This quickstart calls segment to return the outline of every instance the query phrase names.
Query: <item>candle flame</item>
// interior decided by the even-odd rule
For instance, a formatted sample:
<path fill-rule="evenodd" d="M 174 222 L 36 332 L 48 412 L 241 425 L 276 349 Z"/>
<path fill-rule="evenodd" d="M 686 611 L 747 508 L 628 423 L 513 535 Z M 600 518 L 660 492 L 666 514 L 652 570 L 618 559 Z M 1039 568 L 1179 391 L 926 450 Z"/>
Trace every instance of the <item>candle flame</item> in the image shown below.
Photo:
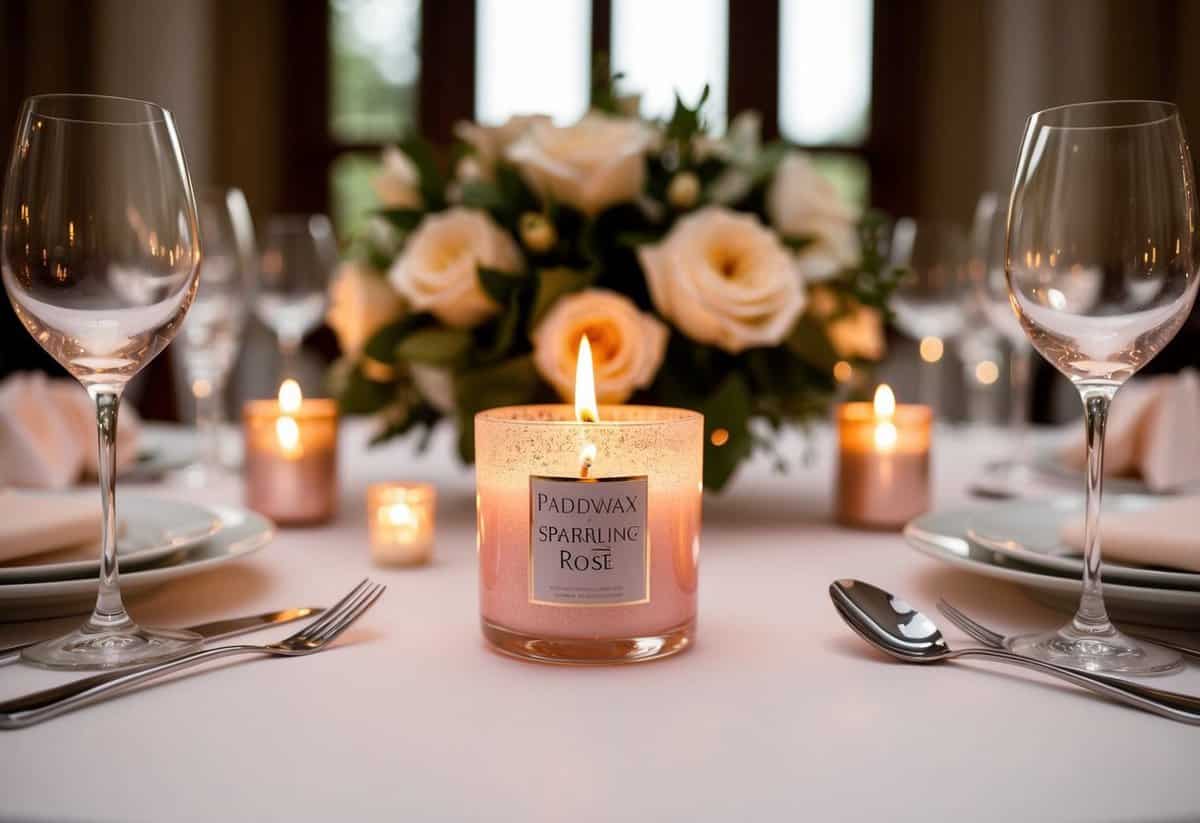
<path fill-rule="evenodd" d="M 575 415 L 577 420 L 581 422 L 597 422 L 599 417 L 596 399 L 592 358 L 590 343 L 587 336 L 583 335 L 580 341 L 576 367 L 575 398 Z"/>
<path fill-rule="evenodd" d="M 296 380 L 288 378 L 282 382 L 278 394 L 278 399 L 280 411 L 285 414 L 294 414 L 300 410 L 302 405 L 303 397 L 301 388 Z"/>
<path fill-rule="evenodd" d="M 897 430 L 895 425 L 892 421 L 896 406 L 894 394 L 888 385 L 882 383 L 876 390 L 873 403 L 877 421 L 874 432 L 874 440 L 876 448 L 881 451 L 888 452 L 893 450 L 897 441 Z"/>
<path fill-rule="evenodd" d="M 298 424 L 294 418 L 285 415 L 277 418 L 275 422 L 276 437 L 285 454 L 294 455 L 299 451 L 299 445 L 300 433 Z"/>
<path fill-rule="evenodd" d="M 880 418 L 889 419 L 894 416 L 896 404 L 894 394 L 890 387 L 886 384 L 881 384 L 877 389 L 874 395 L 873 405 L 876 417 Z"/>

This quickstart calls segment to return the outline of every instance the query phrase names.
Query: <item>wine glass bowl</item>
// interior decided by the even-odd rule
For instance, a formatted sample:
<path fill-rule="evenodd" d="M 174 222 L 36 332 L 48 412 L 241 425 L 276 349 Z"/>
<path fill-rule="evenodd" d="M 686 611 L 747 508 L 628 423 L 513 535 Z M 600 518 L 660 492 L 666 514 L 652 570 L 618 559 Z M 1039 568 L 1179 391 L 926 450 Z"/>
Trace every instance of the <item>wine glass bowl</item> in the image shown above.
<path fill-rule="evenodd" d="M 1197 293 L 1194 183 L 1190 153 L 1180 118 L 1173 104 L 1154 101 L 1110 101 L 1065 106 L 1036 113 L 1027 122 L 1009 206 L 1005 262 L 1011 305 L 1034 348 L 1077 386 L 1084 404 L 1088 452 L 1084 579 L 1079 610 L 1071 623 L 1055 632 L 1017 639 L 1013 648 L 1027 654 L 1095 671 L 1150 674 L 1178 668 L 1178 654 L 1128 638 L 1113 628 L 1103 604 L 1099 521 L 1102 486 L 1104 432 L 1109 404 L 1120 386 L 1149 361 L 1176 335 L 1190 312 Z"/>
<path fill-rule="evenodd" d="M 49 353 L 83 384 L 123 385 L 169 343 L 194 295 L 199 252 L 192 196 L 169 114 L 152 104 L 131 100 L 73 95 L 50 95 L 31 99 L 22 116 L 10 166 L 3 215 L 3 277 L 18 319 Z"/>
<path fill-rule="evenodd" d="M 328 281 L 337 261 L 337 246 L 332 225 L 325 215 L 274 215 L 267 222 L 259 268 L 259 278 L 255 307 L 259 319 L 275 332 L 285 361 L 296 353 L 304 336 L 322 322 L 326 306 Z"/>
<path fill-rule="evenodd" d="M 223 416 L 223 391 L 236 358 L 247 312 L 246 305 L 252 291 L 255 262 L 255 243 L 252 219 L 243 193 L 237 188 L 202 188 L 196 197 L 203 252 L 199 288 L 173 349 L 182 367 L 193 396 L 200 447 L 198 459 L 181 474 L 189 485 L 202 486 L 221 474 L 220 443 L 220 426 Z"/>
<path fill-rule="evenodd" d="M 196 293 L 200 252 L 195 204 L 189 176 L 170 112 L 152 103 L 122 98 L 81 95 L 45 95 L 27 99 L 20 114 L 0 211 L 0 271 L 17 316 L 34 338 L 86 388 L 97 408 L 102 522 L 102 553 L 97 604 L 89 620 L 76 631 L 23 650 L 23 658 L 43 666 L 74 669 L 109 668 L 160 659 L 189 649 L 200 641 L 193 633 L 140 628 L 126 613 L 120 594 L 116 551 L 115 442 L 120 395 L 129 379 L 168 345 L 178 331 Z"/>

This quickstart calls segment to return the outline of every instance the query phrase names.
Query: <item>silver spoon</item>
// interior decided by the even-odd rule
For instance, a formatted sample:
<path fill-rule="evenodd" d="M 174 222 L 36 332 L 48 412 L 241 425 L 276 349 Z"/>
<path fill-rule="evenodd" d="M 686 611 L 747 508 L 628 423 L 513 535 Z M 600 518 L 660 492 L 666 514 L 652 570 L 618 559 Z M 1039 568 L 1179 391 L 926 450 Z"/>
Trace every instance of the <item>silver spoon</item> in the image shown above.
<path fill-rule="evenodd" d="M 875 586 L 854 579 L 842 579 L 830 584 L 830 597 L 846 623 L 870 644 L 891 656 L 906 662 L 919 663 L 936 663 L 968 656 L 976 656 L 1013 664 L 1061 678 L 1085 689 L 1125 704 L 1184 723 L 1200 725 L 1200 698 L 1141 685 L 1100 674 L 1082 672 L 998 649 L 977 647 L 951 650 L 935 624 L 926 616 L 899 598 Z"/>

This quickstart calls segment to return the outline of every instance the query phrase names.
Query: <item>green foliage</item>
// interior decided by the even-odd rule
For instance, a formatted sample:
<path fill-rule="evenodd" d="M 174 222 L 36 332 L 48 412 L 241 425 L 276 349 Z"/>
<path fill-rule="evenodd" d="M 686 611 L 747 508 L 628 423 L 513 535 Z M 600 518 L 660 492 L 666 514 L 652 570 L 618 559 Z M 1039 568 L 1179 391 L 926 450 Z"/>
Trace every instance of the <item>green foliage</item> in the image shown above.
<path fill-rule="evenodd" d="M 389 226 L 355 252 L 382 273 L 423 218 L 452 204 L 482 210 L 520 244 L 525 265 L 515 273 L 481 266 L 476 274 L 480 289 L 499 307 L 492 317 L 471 329 L 450 328 L 428 313 L 407 314 L 377 331 L 364 346 L 362 362 L 339 368 L 337 394 L 346 413 L 381 413 L 379 440 L 415 433 L 424 441 L 439 415 L 410 380 L 409 364 L 447 369 L 454 384 L 459 453 L 467 462 L 474 458 L 474 415 L 497 406 L 556 401 L 555 393 L 535 370 L 530 336 L 559 299 L 586 288 L 611 289 L 631 299 L 644 311 L 656 313 L 638 257 L 638 247 L 659 242 L 686 213 L 714 202 L 767 221 L 766 193 L 789 146 L 781 142 L 760 147 L 753 126 L 740 130 L 737 142 L 716 143 L 704 133 L 707 86 L 693 107 L 677 97 L 673 115 L 662 125 L 665 141 L 646 158 L 646 185 L 635 202 L 620 203 L 592 216 L 538 195 L 518 170 L 502 160 L 487 169 L 487 178 L 450 182 L 429 145 L 416 137 L 400 144 L 419 170 L 423 208 L 381 210 L 378 215 Z M 714 492 L 726 486 L 744 459 L 755 451 L 768 452 L 780 467 L 784 458 L 772 452 L 773 433 L 787 424 L 803 424 L 826 413 L 834 392 L 832 366 L 840 359 L 828 333 L 830 321 L 860 304 L 885 311 L 899 275 L 884 260 L 886 220 L 869 212 L 860 222 L 861 262 L 821 285 L 838 301 L 832 315 L 803 314 L 781 345 L 732 354 L 672 329 L 664 360 L 651 386 L 635 395 L 633 401 L 695 409 L 705 414 L 705 487 Z M 629 102 L 618 95 L 617 82 L 606 63 L 593 71 L 592 107 L 614 115 L 623 114 Z M 701 191 L 698 202 L 672 205 L 669 193 L 672 181 L 681 174 L 695 175 Z M 782 237 L 781 241 L 800 254 L 819 237 Z M 472 151 L 464 143 L 455 152 Z"/>
<path fill-rule="evenodd" d="M 474 462 L 474 418 L 477 413 L 486 409 L 502 406 L 526 404 L 545 398 L 545 393 L 530 356 L 524 356 L 481 368 L 477 368 L 455 375 L 455 394 L 457 401 L 458 447 L 460 455 L 465 462 Z"/>
<path fill-rule="evenodd" d="M 440 326 L 429 326 L 414 331 L 403 337 L 395 346 L 395 357 L 401 361 L 439 367 L 452 367 L 464 361 L 472 345 L 472 337 L 468 331 Z"/>

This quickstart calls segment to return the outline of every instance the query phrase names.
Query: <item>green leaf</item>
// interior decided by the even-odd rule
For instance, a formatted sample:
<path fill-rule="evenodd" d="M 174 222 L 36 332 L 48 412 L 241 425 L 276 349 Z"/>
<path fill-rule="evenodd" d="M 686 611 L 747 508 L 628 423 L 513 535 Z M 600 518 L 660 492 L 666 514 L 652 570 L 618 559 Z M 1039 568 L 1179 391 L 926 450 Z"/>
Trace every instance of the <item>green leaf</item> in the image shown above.
<path fill-rule="evenodd" d="M 797 322 L 786 342 L 788 349 L 800 359 L 819 370 L 828 372 L 840 358 L 837 354 L 822 325 L 811 316 L 803 315 Z"/>
<path fill-rule="evenodd" d="M 749 421 L 752 413 L 750 389 L 745 380 L 739 373 L 733 372 L 723 381 L 714 393 L 707 398 L 699 410 L 703 413 L 705 430 L 704 481 L 705 488 L 712 491 L 718 491 L 722 489 L 742 461 L 751 454 L 754 445 L 749 428 Z M 721 446 L 713 444 L 713 432 L 723 429 L 728 435 Z"/>
<path fill-rule="evenodd" d="M 462 183 L 461 192 L 461 202 L 464 207 L 489 211 L 500 210 L 504 209 L 505 204 L 503 194 L 497 185 L 489 181 L 483 180 L 473 180 Z"/>
<path fill-rule="evenodd" d="M 469 331 L 438 326 L 433 326 L 412 332 L 399 342 L 395 350 L 396 356 L 406 361 L 437 366 L 450 366 L 460 362 L 471 348 L 472 340 Z"/>
<path fill-rule="evenodd" d="M 508 304 L 500 316 L 494 327 L 494 335 L 490 344 L 480 355 L 480 360 L 484 363 L 495 362 L 504 358 L 510 354 L 520 326 L 521 312 L 521 301 L 518 293 L 514 292 L 508 300 Z"/>
<path fill-rule="evenodd" d="M 342 412 L 349 415 L 360 414 L 372 414 L 384 408 L 393 400 L 395 387 L 393 383 L 381 383 L 368 379 L 363 373 L 360 365 L 356 364 L 346 376 L 342 389 L 338 396 L 338 403 Z"/>
<path fill-rule="evenodd" d="M 408 233 L 415 229 L 425 216 L 425 212 L 419 209 L 401 208 L 381 209 L 377 214 L 384 219 L 402 233 Z"/>
<path fill-rule="evenodd" d="M 666 129 L 666 137 L 671 140 L 676 140 L 682 142 L 690 141 L 693 136 L 704 129 L 704 120 L 701 113 L 710 93 L 710 86 L 706 83 L 699 99 L 694 108 L 688 108 L 676 92 L 675 99 L 675 107 Z"/>
<path fill-rule="evenodd" d="M 469 463 L 474 461 L 474 417 L 479 411 L 500 406 L 525 404 L 537 400 L 541 391 L 541 383 L 530 356 L 522 356 L 494 365 L 461 373 L 455 377 L 455 395 L 457 404 L 459 443 L 459 452 L 464 461 Z"/>
<path fill-rule="evenodd" d="M 496 302 L 502 305 L 508 304 L 514 295 L 523 287 L 529 283 L 529 276 L 523 272 L 514 273 L 486 267 L 480 266 L 477 269 L 477 278 L 483 291 Z"/>
<path fill-rule="evenodd" d="M 537 276 L 537 285 L 528 329 L 533 330 L 557 300 L 564 295 L 581 289 L 587 286 L 591 279 L 587 273 L 564 267 L 541 269 Z"/>
<path fill-rule="evenodd" d="M 781 235 L 780 239 L 787 247 L 796 252 L 802 251 L 812 245 L 816 240 L 815 236 L 807 235 L 803 236 L 785 235 Z"/>
<path fill-rule="evenodd" d="M 363 353 L 366 357 L 384 364 L 391 365 L 396 360 L 396 349 L 402 339 L 412 332 L 416 328 L 430 319 L 425 315 L 408 315 L 381 328 L 367 340 L 364 346 Z"/>
<path fill-rule="evenodd" d="M 432 144 L 417 135 L 411 135 L 399 142 L 399 148 L 405 152 L 417 167 L 420 180 L 420 188 L 425 205 L 429 210 L 435 210 L 443 206 L 446 182 L 436 160 L 436 155 Z"/>

